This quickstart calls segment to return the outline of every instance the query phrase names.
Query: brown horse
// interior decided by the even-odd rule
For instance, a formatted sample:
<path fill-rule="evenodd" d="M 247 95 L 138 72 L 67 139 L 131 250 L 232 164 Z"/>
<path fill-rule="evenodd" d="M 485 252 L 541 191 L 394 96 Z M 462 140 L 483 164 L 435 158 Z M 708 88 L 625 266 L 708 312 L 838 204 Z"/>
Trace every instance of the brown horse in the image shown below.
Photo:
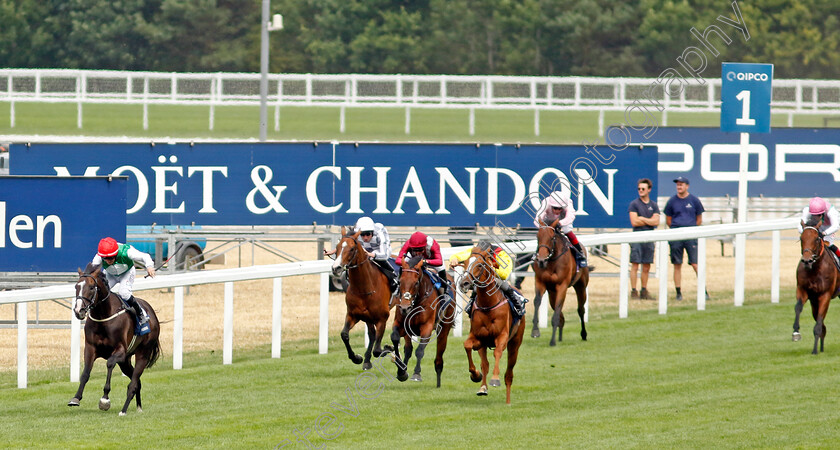
<path fill-rule="evenodd" d="M 334 275 L 339 276 L 343 270 L 347 270 L 349 285 L 345 295 L 345 301 L 347 308 L 345 323 L 340 335 L 347 350 L 349 359 L 356 364 L 363 364 L 363 370 L 372 369 L 371 355 L 377 358 L 382 354 L 381 343 L 390 313 L 390 300 L 392 296 L 389 287 L 389 279 L 371 261 L 358 238 L 360 233 L 351 229 L 346 235 L 344 226 L 341 231 L 343 236 L 336 246 L 336 256 L 332 269 Z M 363 358 L 352 351 L 349 339 L 349 332 L 360 320 L 367 324 L 369 343 Z"/>
<path fill-rule="evenodd" d="M 68 406 L 79 406 L 85 386 L 89 379 L 92 367 L 96 358 L 107 359 L 107 376 L 104 388 L 104 394 L 99 403 L 99 408 L 104 411 L 110 408 L 109 394 L 112 372 L 115 365 L 119 365 L 121 370 L 130 380 L 127 390 L 127 398 L 119 416 L 125 415 L 132 398 L 136 396 L 137 411 L 142 412 L 140 377 L 145 369 L 154 365 L 160 353 L 159 335 L 160 331 L 159 321 L 150 305 L 142 299 L 136 298 L 137 302 L 145 309 L 149 316 L 150 333 L 137 337 L 134 332 L 134 321 L 129 309 L 125 309 L 117 295 L 111 293 L 104 273 L 99 265 L 88 264 L 84 272 L 79 270 L 80 277 L 76 287 L 76 299 L 73 312 L 80 321 L 86 317 L 85 326 L 85 348 L 84 353 L 85 365 L 78 390 L 74 397 L 68 402 Z M 135 355 L 135 365 L 133 368 L 130 359 L 131 355 Z"/>
<path fill-rule="evenodd" d="M 538 313 L 544 292 L 548 291 L 550 305 L 554 312 L 552 318 L 552 335 L 549 346 L 556 346 L 555 335 L 558 341 L 562 341 L 562 333 L 565 322 L 565 318 L 562 311 L 568 288 L 573 286 L 577 295 L 578 305 L 577 312 L 581 322 L 581 336 L 583 340 L 588 339 L 584 320 L 585 306 L 587 299 L 586 289 L 588 284 L 590 267 L 576 270 L 576 263 L 568 239 L 557 227 L 559 219 L 548 225 L 540 220 L 540 228 L 537 234 L 538 247 L 535 260 L 532 265 L 535 275 L 535 289 L 533 327 L 531 337 L 540 337 L 538 321 Z"/>
<path fill-rule="evenodd" d="M 487 358 L 487 348 L 494 348 L 495 363 L 490 385 L 499 386 L 499 365 L 503 351 L 508 350 L 508 362 L 505 375 L 506 395 L 506 403 L 510 405 L 510 396 L 513 377 L 513 369 L 517 361 L 519 349 L 523 339 L 525 327 L 523 320 L 514 320 L 508 301 L 496 284 L 495 269 L 498 265 L 490 250 L 482 250 L 478 247 L 474 247 L 468 260 L 464 275 L 459 282 L 459 287 L 463 292 L 471 288 L 476 290 L 476 294 L 469 335 L 465 341 L 464 346 L 468 357 L 470 377 L 472 381 L 482 383 L 477 395 L 483 396 L 488 394 L 487 383 L 487 374 L 489 370 L 489 362 Z M 477 350 L 481 358 L 481 373 L 476 370 L 472 357 L 472 350 Z"/>
<path fill-rule="evenodd" d="M 440 297 L 430 276 L 423 271 L 424 261 L 420 255 L 412 257 L 409 262 L 404 259 L 400 276 L 399 301 L 395 314 L 391 336 L 393 347 L 385 346 L 386 350 L 393 351 L 398 369 L 397 379 L 404 382 L 408 377 L 406 369 L 413 348 L 412 341 L 417 336 L 419 344 L 415 354 L 417 361 L 411 381 L 422 381 L 421 372 L 421 362 L 433 332 L 437 333 L 437 346 L 434 364 L 437 377 L 437 387 L 440 387 L 441 375 L 443 368 L 443 354 L 446 348 L 449 334 L 456 313 L 455 302 L 451 299 Z M 399 342 L 401 337 L 405 339 L 405 362 L 401 361 L 399 351 Z"/>
<path fill-rule="evenodd" d="M 797 280 L 795 314 L 793 340 L 798 342 L 801 338 L 799 331 L 799 318 L 805 302 L 810 301 L 814 318 L 816 322 L 814 329 L 815 340 L 812 354 L 817 354 L 817 345 L 819 341 L 819 352 L 823 351 L 826 332 L 824 322 L 831 298 L 840 294 L 840 273 L 834 263 L 831 251 L 827 249 L 822 233 L 809 222 L 809 226 L 805 226 L 800 237 L 801 249 L 801 259 L 798 265 L 796 275 Z"/>

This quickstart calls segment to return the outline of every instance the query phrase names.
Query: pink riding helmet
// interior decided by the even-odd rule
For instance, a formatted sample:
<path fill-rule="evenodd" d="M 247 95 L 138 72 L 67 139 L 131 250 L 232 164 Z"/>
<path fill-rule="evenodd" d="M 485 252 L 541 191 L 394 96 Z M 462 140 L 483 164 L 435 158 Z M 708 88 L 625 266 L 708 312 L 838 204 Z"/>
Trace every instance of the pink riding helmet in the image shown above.
<path fill-rule="evenodd" d="M 554 191 L 546 198 L 548 207 L 556 207 L 560 208 L 565 207 L 564 201 L 560 200 L 563 198 L 561 193 L 557 191 Z"/>
<path fill-rule="evenodd" d="M 818 215 L 823 214 L 827 211 L 827 206 L 825 200 L 819 197 L 815 197 L 810 200 L 809 205 L 809 213 L 812 215 Z"/>

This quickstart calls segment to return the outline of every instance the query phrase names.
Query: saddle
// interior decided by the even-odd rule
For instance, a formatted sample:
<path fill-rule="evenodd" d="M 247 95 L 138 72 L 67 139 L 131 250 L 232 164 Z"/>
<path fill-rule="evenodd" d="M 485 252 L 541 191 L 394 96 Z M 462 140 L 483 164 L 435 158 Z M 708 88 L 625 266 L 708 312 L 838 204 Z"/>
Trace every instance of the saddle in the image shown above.
<path fill-rule="evenodd" d="M 140 324 L 140 319 L 136 314 L 134 309 L 124 300 L 118 296 L 123 307 L 131 316 L 134 322 L 135 336 L 142 336 L 147 334 L 151 332 L 150 325 L 150 320 L 143 324 Z M 148 312 L 138 301 L 138 305 L 143 312 L 148 316 Z"/>

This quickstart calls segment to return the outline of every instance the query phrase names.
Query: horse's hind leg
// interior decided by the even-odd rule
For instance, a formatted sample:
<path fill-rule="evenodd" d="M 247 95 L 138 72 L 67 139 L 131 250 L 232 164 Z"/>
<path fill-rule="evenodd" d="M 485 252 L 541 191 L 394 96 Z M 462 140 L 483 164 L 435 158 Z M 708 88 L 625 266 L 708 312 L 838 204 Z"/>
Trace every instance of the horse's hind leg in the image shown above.
<path fill-rule="evenodd" d="M 394 356 L 394 362 L 397 366 L 398 370 L 397 375 L 397 379 L 402 382 L 408 380 L 408 375 L 406 370 L 407 366 L 401 359 L 399 349 L 399 344 L 401 336 L 400 325 L 395 323 L 395 324 L 392 330 L 391 337 L 393 348 L 387 348 L 390 346 L 386 346 L 386 350 L 392 351 Z"/>
<path fill-rule="evenodd" d="M 795 314 L 795 318 L 793 328 L 792 340 L 797 341 L 801 340 L 801 335 L 799 331 L 800 327 L 799 319 L 804 305 L 805 301 L 807 301 L 807 294 L 798 287 L 797 286 L 796 295 Z"/>
<path fill-rule="evenodd" d="M 99 407 L 101 410 L 106 411 L 110 409 L 110 402 L 109 395 L 111 388 L 111 379 L 114 368 L 118 362 L 122 362 L 126 357 L 124 350 L 121 348 L 108 358 L 106 365 L 107 369 L 107 373 L 106 382 L 103 391 L 104 391 L 103 396 L 100 400 Z"/>
<path fill-rule="evenodd" d="M 443 355 L 446 349 L 449 333 L 452 326 L 452 322 L 446 322 L 441 325 L 441 328 L 438 333 L 437 342 L 436 355 L 434 364 L 437 378 L 437 387 L 441 387 L 441 376 L 443 369 Z"/>
<path fill-rule="evenodd" d="M 552 336 L 549 345 L 556 346 L 555 335 L 557 336 L 557 341 L 562 342 L 562 331 L 564 326 L 565 320 L 562 310 L 565 299 L 566 290 L 569 286 L 559 285 L 555 291 L 549 291 L 549 299 L 554 308 L 554 312 L 552 318 Z"/>
<path fill-rule="evenodd" d="M 140 387 L 140 377 L 148 363 L 148 361 L 145 357 L 138 353 L 136 356 L 136 365 L 132 374 L 130 382 L 127 389 L 126 401 L 119 415 L 124 416 L 131 401 L 139 391 Z M 138 407 L 139 411 L 143 411 L 139 409 L 140 405 L 138 401 Z"/>
<path fill-rule="evenodd" d="M 539 323 L 539 310 L 541 305 L 543 293 L 546 291 L 543 285 L 537 281 L 535 281 L 536 288 L 535 289 L 535 294 L 533 302 L 534 314 L 532 323 L 533 325 L 531 333 L 531 338 L 540 338 Z"/>
<path fill-rule="evenodd" d="M 360 364 L 363 362 L 363 358 L 359 355 L 355 354 L 350 345 L 349 332 L 358 321 L 358 320 L 348 314 L 346 316 L 344 328 L 342 330 L 340 334 L 342 340 L 346 348 L 348 355 L 349 359 L 355 364 Z"/>
<path fill-rule="evenodd" d="M 575 286 L 575 290 L 577 298 L 578 303 L 577 312 L 580 319 L 581 327 L 581 333 L 580 333 L 582 340 L 587 341 L 587 334 L 585 326 L 585 306 L 587 299 L 586 288 L 585 284 L 579 281 Z"/>
<path fill-rule="evenodd" d="M 133 375 L 134 368 L 130 361 L 130 357 L 128 357 L 122 362 L 118 363 L 123 374 L 130 379 Z M 138 412 L 142 412 L 141 389 L 141 383 L 138 378 L 138 385 L 135 397 Z"/>
<path fill-rule="evenodd" d="M 362 366 L 363 370 L 369 370 L 373 368 L 371 361 L 371 357 L 373 349 L 376 344 L 376 339 L 377 331 L 375 325 L 371 323 L 365 323 L 367 328 L 368 338 L 368 345 L 365 350 L 363 362 Z"/>
<path fill-rule="evenodd" d="M 84 354 L 85 366 L 80 378 L 80 384 L 76 394 L 68 403 L 68 406 L 79 406 L 82 398 L 84 389 L 89 379 L 93 364 L 96 358 L 95 349 L 92 345 L 86 344 L 85 347 Z"/>
<path fill-rule="evenodd" d="M 523 327 L 514 331 L 513 339 L 507 344 L 508 362 L 505 375 L 506 395 L 506 404 L 510 404 L 511 396 L 511 389 L 513 377 L 513 370 L 518 358 L 518 354 L 524 335 L 524 326 L 521 324 L 517 326 Z"/>

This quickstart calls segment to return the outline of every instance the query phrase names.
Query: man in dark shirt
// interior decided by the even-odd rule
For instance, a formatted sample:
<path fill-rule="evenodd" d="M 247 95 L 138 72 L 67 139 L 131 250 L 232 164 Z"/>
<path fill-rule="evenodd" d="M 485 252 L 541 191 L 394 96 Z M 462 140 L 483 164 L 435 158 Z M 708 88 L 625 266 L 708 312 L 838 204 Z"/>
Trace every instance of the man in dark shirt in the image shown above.
<path fill-rule="evenodd" d="M 680 176 L 675 179 L 677 193 L 668 200 L 664 210 L 667 225 L 671 228 L 698 226 L 702 224 L 702 214 L 704 210 L 702 203 L 697 197 L 688 192 L 689 182 L 685 177 Z M 689 263 L 697 274 L 697 239 L 679 241 L 669 241 L 671 262 L 674 266 L 674 281 L 676 292 L 676 300 L 682 300 L 681 288 L 681 268 L 683 260 L 683 249 L 688 255 Z"/>
<path fill-rule="evenodd" d="M 646 177 L 637 181 L 637 187 L 639 198 L 633 200 L 630 204 L 628 210 L 630 222 L 634 231 L 654 230 L 658 225 L 660 219 L 659 215 L 660 211 L 656 202 L 650 199 L 652 184 L 651 180 Z M 631 264 L 630 281 L 632 289 L 630 298 L 650 299 L 647 287 L 651 263 L 653 262 L 655 246 L 655 242 L 647 242 L 643 243 L 631 243 L 631 249 L 630 260 Z M 641 274 L 641 292 L 636 291 L 636 279 L 639 263 L 642 267 Z"/>

